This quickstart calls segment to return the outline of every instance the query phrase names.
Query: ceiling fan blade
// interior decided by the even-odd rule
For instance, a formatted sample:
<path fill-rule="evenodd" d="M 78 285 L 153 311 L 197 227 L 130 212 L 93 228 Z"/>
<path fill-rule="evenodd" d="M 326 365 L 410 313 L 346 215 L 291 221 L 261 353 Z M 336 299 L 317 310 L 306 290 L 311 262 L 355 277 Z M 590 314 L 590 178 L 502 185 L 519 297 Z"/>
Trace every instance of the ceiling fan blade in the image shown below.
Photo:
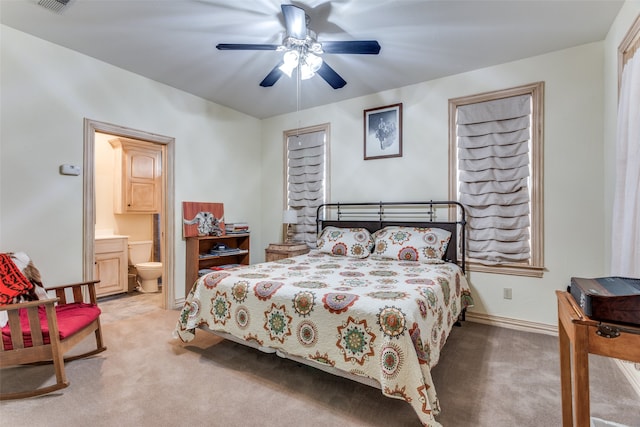
<path fill-rule="evenodd" d="M 347 82 L 334 70 L 325 62 L 323 62 L 322 66 L 318 69 L 316 73 L 320 75 L 325 81 L 335 89 L 341 88 L 345 86 Z"/>
<path fill-rule="evenodd" d="M 306 15 L 304 10 L 296 6 L 288 4 L 282 4 L 281 7 L 284 18 L 288 37 L 289 36 L 299 40 L 303 40 L 307 37 L 306 19 Z"/>
<path fill-rule="evenodd" d="M 216 46 L 217 49 L 222 50 L 275 50 L 280 46 L 273 44 L 229 44 L 221 43 Z"/>
<path fill-rule="evenodd" d="M 326 41 L 321 43 L 323 52 L 330 54 L 340 54 L 344 53 L 349 54 L 370 54 L 377 55 L 380 50 L 380 46 L 378 42 L 374 40 L 369 40 L 365 41 Z"/>
<path fill-rule="evenodd" d="M 283 74 L 279 67 L 285 62 L 281 61 L 280 61 L 263 80 L 260 84 L 260 86 L 265 87 L 270 87 L 274 85 L 280 78 Z"/>

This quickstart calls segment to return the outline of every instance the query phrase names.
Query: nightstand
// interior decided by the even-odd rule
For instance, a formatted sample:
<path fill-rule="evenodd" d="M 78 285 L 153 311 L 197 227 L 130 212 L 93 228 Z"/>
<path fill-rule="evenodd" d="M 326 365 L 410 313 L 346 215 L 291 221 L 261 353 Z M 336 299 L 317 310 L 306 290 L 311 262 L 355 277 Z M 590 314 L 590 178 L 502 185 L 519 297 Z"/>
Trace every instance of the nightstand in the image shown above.
<path fill-rule="evenodd" d="M 289 242 L 285 243 L 271 243 L 265 251 L 266 262 L 273 261 L 293 257 L 299 255 L 305 254 L 309 252 L 309 248 L 305 243 L 295 242 Z"/>

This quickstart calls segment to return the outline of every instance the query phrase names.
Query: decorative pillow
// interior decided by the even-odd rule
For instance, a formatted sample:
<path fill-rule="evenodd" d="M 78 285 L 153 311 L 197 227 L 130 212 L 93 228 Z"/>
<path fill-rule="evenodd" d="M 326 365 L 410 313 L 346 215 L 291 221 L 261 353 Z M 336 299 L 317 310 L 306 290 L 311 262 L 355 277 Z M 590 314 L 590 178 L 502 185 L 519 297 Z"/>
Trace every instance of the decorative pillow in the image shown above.
<path fill-rule="evenodd" d="M 388 226 L 374 233 L 375 244 L 372 253 L 376 258 L 418 261 L 425 263 L 444 263 L 443 258 L 446 252 L 451 235 L 449 231 L 437 228 L 424 228 L 400 226 Z"/>
<path fill-rule="evenodd" d="M 347 256 L 357 258 L 365 258 L 369 256 L 374 243 L 373 239 L 369 231 L 364 228 L 341 228 L 329 226 L 324 228 L 320 236 L 317 241 L 317 248 L 320 252 L 330 254 L 336 256 Z"/>

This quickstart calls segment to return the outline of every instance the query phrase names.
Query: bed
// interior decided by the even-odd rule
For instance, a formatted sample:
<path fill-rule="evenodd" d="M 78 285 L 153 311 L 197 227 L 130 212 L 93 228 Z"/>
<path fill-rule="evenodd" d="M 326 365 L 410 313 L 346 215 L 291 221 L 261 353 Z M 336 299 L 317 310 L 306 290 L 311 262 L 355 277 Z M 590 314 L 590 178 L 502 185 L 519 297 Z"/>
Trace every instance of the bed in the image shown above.
<path fill-rule="evenodd" d="M 456 202 L 429 201 L 401 203 L 339 203 L 321 205 L 317 211 L 318 245 L 307 254 L 281 260 L 207 273 L 198 279 L 187 297 L 174 333 L 185 343 L 194 338 L 196 329 L 212 332 L 225 338 L 379 388 L 385 396 L 404 400 L 411 405 L 423 425 L 438 426 L 435 416 L 440 409 L 431 373 L 452 328 L 464 318 L 465 309 L 473 304 L 464 269 L 465 225 L 464 207 Z"/>

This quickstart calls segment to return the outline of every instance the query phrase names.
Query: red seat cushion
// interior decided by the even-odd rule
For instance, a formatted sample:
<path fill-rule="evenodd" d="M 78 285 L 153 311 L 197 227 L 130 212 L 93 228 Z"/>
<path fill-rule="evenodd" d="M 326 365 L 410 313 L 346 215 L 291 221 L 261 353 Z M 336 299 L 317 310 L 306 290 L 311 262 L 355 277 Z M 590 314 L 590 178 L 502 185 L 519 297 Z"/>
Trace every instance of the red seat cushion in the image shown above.
<path fill-rule="evenodd" d="M 72 303 L 68 304 L 59 305 L 55 307 L 60 339 L 63 340 L 68 337 L 73 335 L 99 317 L 101 311 L 97 305 L 82 303 Z M 20 309 L 20 319 L 23 333 L 24 347 L 32 347 L 31 333 L 26 309 Z M 39 317 L 45 343 L 49 344 L 49 331 L 46 319 L 46 311 L 44 307 L 39 307 Z M 11 340 L 11 334 L 9 325 L 8 324 L 2 328 L 2 337 L 5 350 L 9 350 L 13 348 Z"/>

